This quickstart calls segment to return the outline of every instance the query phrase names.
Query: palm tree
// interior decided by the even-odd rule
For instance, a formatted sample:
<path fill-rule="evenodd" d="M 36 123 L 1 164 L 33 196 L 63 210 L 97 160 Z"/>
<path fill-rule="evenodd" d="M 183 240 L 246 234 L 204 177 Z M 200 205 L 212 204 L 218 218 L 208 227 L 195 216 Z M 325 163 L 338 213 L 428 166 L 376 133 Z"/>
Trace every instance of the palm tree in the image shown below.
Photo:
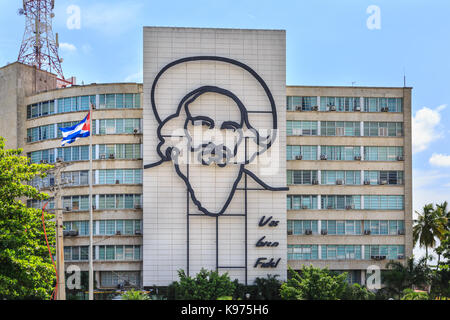
<path fill-rule="evenodd" d="M 447 220 L 440 215 L 440 209 L 435 210 L 433 207 L 433 204 L 428 204 L 423 207 L 423 212 L 416 212 L 418 215 L 418 219 L 414 221 L 415 223 L 413 230 L 413 236 L 414 246 L 418 241 L 420 247 L 425 246 L 426 254 L 426 259 L 428 262 L 428 248 L 436 246 L 436 238 L 443 239 L 444 234 Z"/>
<path fill-rule="evenodd" d="M 423 287 L 427 286 L 430 280 L 430 270 L 427 266 L 426 262 L 426 258 L 423 258 L 418 261 L 414 261 L 414 257 L 409 257 L 406 264 L 396 261 L 391 261 L 386 264 L 387 269 L 383 274 L 383 278 L 386 285 L 385 291 L 399 298 L 404 290 L 409 288 L 413 288 L 413 286 L 419 287 Z"/>
<path fill-rule="evenodd" d="M 444 229 L 447 233 L 450 232 L 450 212 L 447 208 L 448 204 L 446 200 L 445 202 L 436 205 L 436 214 L 444 220 L 445 218 L 444 225 Z M 440 263 L 440 258 L 445 249 L 442 245 L 442 241 L 441 243 L 441 245 L 437 248 L 435 250 L 438 255 L 438 266 Z M 439 240 L 441 241 L 445 238 L 445 231 L 443 235 L 443 237 Z"/>

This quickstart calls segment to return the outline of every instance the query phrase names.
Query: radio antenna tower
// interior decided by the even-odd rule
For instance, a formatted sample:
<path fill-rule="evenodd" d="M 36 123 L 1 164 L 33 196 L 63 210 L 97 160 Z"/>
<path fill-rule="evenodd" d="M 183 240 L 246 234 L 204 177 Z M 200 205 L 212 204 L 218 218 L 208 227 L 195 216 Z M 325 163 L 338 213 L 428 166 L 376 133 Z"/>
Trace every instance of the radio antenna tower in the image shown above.
<path fill-rule="evenodd" d="M 54 0 L 23 0 L 23 7 L 18 10 L 19 15 L 24 15 L 26 18 L 25 30 L 18 58 L 18 62 L 36 67 L 36 68 L 56 74 L 62 80 L 64 80 L 61 64 L 63 59 L 59 58 L 58 51 L 59 44 L 58 41 L 58 33 L 55 38 L 52 29 L 52 20 L 54 17 L 53 8 L 54 10 Z"/>

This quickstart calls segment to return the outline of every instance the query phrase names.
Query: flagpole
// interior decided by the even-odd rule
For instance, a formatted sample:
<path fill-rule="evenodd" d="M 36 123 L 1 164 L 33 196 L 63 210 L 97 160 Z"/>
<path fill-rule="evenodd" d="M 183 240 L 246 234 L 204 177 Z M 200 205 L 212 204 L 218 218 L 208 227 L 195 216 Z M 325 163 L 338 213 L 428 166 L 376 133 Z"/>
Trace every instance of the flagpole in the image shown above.
<path fill-rule="evenodd" d="M 90 102 L 89 119 L 89 127 L 90 131 L 89 138 L 89 188 L 90 210 L 89 221 L 90 230 L 89 235 L 90 235 L 89 240 L 89 295 L 89 300 L 94 300 L 94 296 L 93 292 L 94 288 L 94 282 L 93 259 L 93 197 L 92 193 L 93 177 L 93 173 L 92 175 L 93 170 L 92 140 L 93 131 L 92 120 L 93 122 L 92 115 L 93 106 Z"/>

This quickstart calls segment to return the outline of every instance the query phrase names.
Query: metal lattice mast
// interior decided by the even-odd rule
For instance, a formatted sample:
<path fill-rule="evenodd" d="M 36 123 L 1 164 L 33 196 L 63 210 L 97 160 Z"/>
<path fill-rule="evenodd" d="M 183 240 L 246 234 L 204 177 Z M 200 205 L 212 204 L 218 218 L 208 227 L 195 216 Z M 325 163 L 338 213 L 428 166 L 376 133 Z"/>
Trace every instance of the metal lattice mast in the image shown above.
<path fill-rule="evenodd" d="M 59 58 L 58 51 L 58 41 L 55 37 L 52 30 L 52 20 L 54 16 L 53 10 L 54 8 L 54 0 L 23 0 L 23 8 L 19 9 L 19 14 L 26 16 L 25 30 L 18 58 L 18 62 L 34 66 L 41 70 L 47 71 L 58 75 L 60 79 L 64 79 L 63 73 L 61 65 L 62 59 Z"/>

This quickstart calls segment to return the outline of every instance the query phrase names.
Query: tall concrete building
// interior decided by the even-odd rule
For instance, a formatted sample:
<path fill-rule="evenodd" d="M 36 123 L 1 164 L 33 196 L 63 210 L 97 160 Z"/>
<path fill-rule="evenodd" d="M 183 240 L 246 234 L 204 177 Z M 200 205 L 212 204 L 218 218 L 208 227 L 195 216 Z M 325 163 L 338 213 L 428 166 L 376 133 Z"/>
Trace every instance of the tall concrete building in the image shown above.
<path fill-rule="evenodd" d="M 144 83 L 91 84 L 57 89 L 57 76 L 19 63 L 0 68 L 0 136 L 7 138 L 7 148 L 22 148 L 32 163 L 66 163 L 62 178 L 66 185 L 61 196 L 66 231 L 76 231 L 63 238 L 66 268 L 75 263 L 83 271 L 88 271 L 89 219 L 89 178 L 93 181 L 94 217 L 94 267 L 97 289 L 115 288 L 120 284 L 135 287 L 164 286 L 177 279 L 177 270 L 182 269 L 194 276 L 202 267 L 228 273 L 242 282 L 251 284 L 255 278 L 275 273 L 285 280 L 288 266 L 297 269 L 310 264 L 349 274 L 349 281 L 365 284 L 367 268 L 375 265 L 383 269 L 389 260 L 403 261 L 412 254 L 411 88 L 285 86 L 285 32 L 278 30 L 167 28 L 145 27 L 144 32 Z M 85 117 L 92 102 L 95 108 L 92 116 L 93 152 L 89 154 L 89 139 L 82 139 L 62 148 L 60 128 L 75 124 Z M 200 140 L 199 146 L 194 146 L 196 125 L 203 130 L 227 131 L 236 138 L 231 146 Z M 56 178 L 50 176 L 44 179 L 37 178 L 31 183 L 48 193 Z M 177 139 L 186 139 L 190 143 L 183 153 Z M 223 148 L 219 156 L 217 147 L 205 157 L 208 145 Z M 93 174 L 89 175 L 89 157 L 93 158 Z M 30 206 L 41 208 L 43 203 L 29 201 Z M 191 162 L 182 157 L 193 153 Z M 226 165 L 223 161 L 231 159 L 234 165 Z"/>

